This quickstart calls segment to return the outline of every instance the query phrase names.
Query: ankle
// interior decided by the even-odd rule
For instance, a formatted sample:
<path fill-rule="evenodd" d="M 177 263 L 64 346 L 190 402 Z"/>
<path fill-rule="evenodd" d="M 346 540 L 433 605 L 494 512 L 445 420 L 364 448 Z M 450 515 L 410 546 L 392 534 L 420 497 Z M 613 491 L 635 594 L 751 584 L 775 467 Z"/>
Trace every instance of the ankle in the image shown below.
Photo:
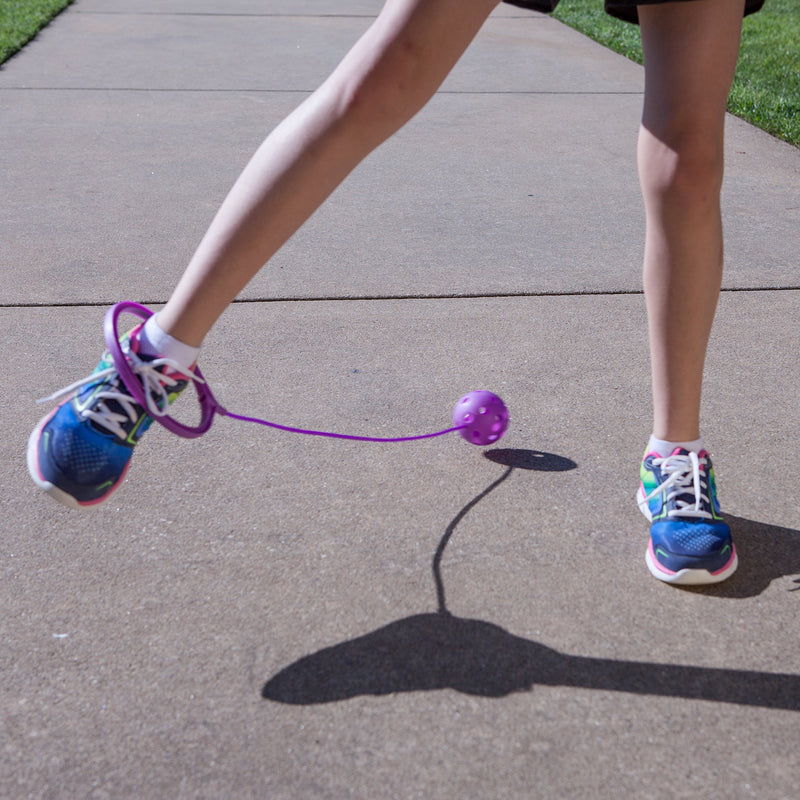
<path fill-rule="evenodd" d="M 699 453 L 704 448 L 702 436 L 692 440 L 682 440 L 678 441 L 661 439 L 652 434 L 647 447 L 648 452 L 655 452 L 662 457 L 666 457 L 672 454 L 676 448 L 681 448 L 691 452 Z"/>
<path fill-rule="evenodd" d="M 167 358 L 175 362 L 185 369 L 191 368 L 197 360 L 200 348 L 185 343 L 166 333 L 160 326 L 156 315 L 154 313 L 140 329 L 138 338 L 139 342 L 139 352 L 145 355 Z"/>

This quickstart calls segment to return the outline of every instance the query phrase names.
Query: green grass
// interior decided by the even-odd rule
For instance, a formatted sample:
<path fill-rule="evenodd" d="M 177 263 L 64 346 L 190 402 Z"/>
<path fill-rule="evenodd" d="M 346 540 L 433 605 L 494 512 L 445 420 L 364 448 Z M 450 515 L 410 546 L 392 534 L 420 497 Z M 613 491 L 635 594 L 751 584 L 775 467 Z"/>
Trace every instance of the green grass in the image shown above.
<path fill-rule="evenodd" d="M 768 0 L 761 11 L 745 19 L 739 61 L 729 100 L 730 112 L 776 136 L 800 147 L 800 2 L 796 0 Z M 554 13 L 557 18 L 613 50 L 642 64 L 642 52 L 638 28 L 605 15 L 599 0 L 564 0 Z"/>
<path fill-rule="evenodd" d="M 17 52 L 73 0 L 0 0 L 0 65 Z"/>

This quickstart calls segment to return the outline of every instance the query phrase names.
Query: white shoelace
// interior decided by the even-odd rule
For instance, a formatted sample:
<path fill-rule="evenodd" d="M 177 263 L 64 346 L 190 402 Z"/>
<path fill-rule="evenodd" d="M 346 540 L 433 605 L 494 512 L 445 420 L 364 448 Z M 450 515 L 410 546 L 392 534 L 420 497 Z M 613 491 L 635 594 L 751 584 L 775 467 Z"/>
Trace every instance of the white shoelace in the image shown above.
<path fill-rule="evenodd" d="M 674 499 L 676 507 L 668 512 L 669 517 L 687 517 L 712 518 L 712 514 L 707 510 L 711 504 L 708 495 L 707 479 L 702 479 L 701 468 L 707 467 L 707 458 L 699 458 L 695 452 L 689 452 L 688 455 L 672 455 L 665 458 L 654 458 L 653 464 L 661 469 L 662 473 L 668 475 L 667 479 L 657 487 L 645 498 L 646 502 L 662 492 L 666 494 L 665 505 Z M 694 502 L 689 502 L 679 497 L 690 494 L 694 496 Z"/>
<path fill-rule="evenodd" d="M 90 419 L 123 440 L 129 435 L 122 426 L 128 421 L 134 423 L 139 419 L 139 403 L 126 391 L 115 367 L 111 367 L 94 373 L 60 390 L 48 397 L 35 401 L 41 403 L 57 400 L 90 384 L 98 384 L 110 377 L 109 388 L 94 394 L 86 406 L 78 409 L 79 416 L 83 419 Z M 126 355 L 134 372 L 142 383 L 148 412 L 153 417 L 167 416 L 168 410 L 169 389 L 179 382 L 171 376 L 158 371 L 158 367 L 167 366 L 172 372 L 177 373 L 188 380 L 204 383 L 197 375 L 167 358 L 157 358 L 151 361 L 144 361 L 129 350 Z M 116 401 L 124 413 L 113 411 L 106 406 L 107 401 Z"/>

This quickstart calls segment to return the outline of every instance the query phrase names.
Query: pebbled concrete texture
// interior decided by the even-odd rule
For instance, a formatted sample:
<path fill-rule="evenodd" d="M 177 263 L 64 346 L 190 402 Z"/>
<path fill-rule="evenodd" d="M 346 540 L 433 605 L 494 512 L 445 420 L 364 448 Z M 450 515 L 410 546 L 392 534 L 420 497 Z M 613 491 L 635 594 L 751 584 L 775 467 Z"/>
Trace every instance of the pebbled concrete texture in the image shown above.
<path fill-rule="evenodd" d="M 446 428 L 458 396 L 481 386 L 500 393 L 511 411 L 511 428 L 497 448 L 474 448 L 455 435 L 393 446 L 296 436 L 221 418 L 203 438 L 184 442 L 155 427 L 139 445 L 127 482 L 108 503 L 88 513 L 69 512 L 40 495 L 24 470 L 26 436 L 47 408 L 32 401 L 89 373 L 101 352 L 104 305 L 120 298 L 163 302 L 220 199 L 265 131 L 313 87 L 289 82 L 285 91 L 236 88 L 244 71 L 216 75 L 223 92 L 189 80 L 192 47 L 145 49 L 139 36 L 193 37 L 201 53 L 216 35 L 219 62 L 233 65 L 257 23 L 289 49 L 288 29 L 317 38 L 320 62 L 335 59 L 377 2 L 79 2 L 0 71 L 0 162 L 11 187 L 0 222 L 2 378 L 7 391 L 0 441 L 0 563 L 1 797 L 18 798 L 618 798 L 794 798 L 798 771 L 800 518 L 793 483 L 796 428 L 795 280 L 799 152 L 736 120 L 729 120 L 726 283 L 708 356 L 703 425 L 742 562 L 736 576 L 718 587 L 682 591 L 653 581 L 643 563 L 648 529 L 634 502 L 637 465 L 650 423 L 644 306 L 638 291 L 642 217 L 633 160 L 642 71 L 546 18 L 502 7 L 429 109 L 364 164 L 224 316 L 205 344 L 201 364 L 220 402 L 232 411 L 293 426 L 375 436 L 412 435 Z M 561 88 L 502 95 L 494 71 L 504 58 L 555 64 L 568 41 Z M 146 51 L 150 74 L 185 81 L 179 90 L 123 87 Z M 93 26 L 103 27 L 93 54 L 74 45 Z M 197 411 L 186 397 L 174 412 L 189 422 Z M 307 62 L 284 74 L 313 79 Z M 75 75 L 60 59 L 75 49 Z"/>

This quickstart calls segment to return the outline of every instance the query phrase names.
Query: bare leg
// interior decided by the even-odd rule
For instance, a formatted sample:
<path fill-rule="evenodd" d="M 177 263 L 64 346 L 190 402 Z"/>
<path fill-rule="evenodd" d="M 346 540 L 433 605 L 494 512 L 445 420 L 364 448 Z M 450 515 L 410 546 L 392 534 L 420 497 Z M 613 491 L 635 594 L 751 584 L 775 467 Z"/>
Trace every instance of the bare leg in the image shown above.
<path fill-rule="evenodd" d="M 327 81 L 269 135 L 242 173 L 217 214 L 171 298 L 159 315 L 159 325 L 168 333 L 187 344 L 199 346 L 212 325 L 239 292 L 365 156 L 407 122 L 429 100 L 500 0 L 388 0 L 380 15 Z"/>
<path fill-rule="evenodd" d="M 723 173 L 724 111 L 737 60 L 743 11 L 742 3 L 729 0 L 702 1 L 638 7 L 646 67 L 645 103 L 637 153 L 647 221 L 644 263 L 644 282 L 649 324 L 654 406 L 654 434 L 659 438 L 674 441 L 693 440 L 699 436 L 700 403 L 705 353 L 720 291 L 723 253 L 720 196 Z"/>

